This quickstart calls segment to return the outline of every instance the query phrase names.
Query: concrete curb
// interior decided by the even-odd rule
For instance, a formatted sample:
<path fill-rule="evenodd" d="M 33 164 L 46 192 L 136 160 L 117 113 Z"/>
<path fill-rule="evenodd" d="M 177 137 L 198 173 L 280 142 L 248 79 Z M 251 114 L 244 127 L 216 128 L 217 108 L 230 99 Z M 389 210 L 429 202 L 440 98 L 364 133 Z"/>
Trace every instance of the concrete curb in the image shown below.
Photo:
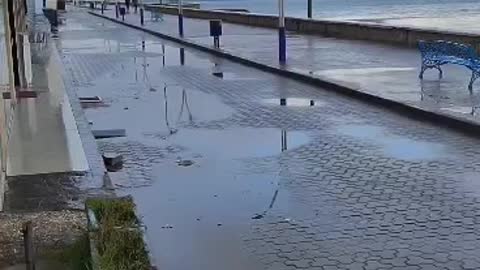
<path fill-rule="evenodd" d="M 287 77 L 297 81 L 313 85 L 365 101 L 375 105 L 380 106 L 392 111 L 399 112 L 403 115 L 411 116 L 414 120 L 426 120 L 435 124 L 456 130 L 471 135 L 479 136 L 480 132 L 480 123 L 458 117 L 424 109 L 416 106 L 370 94 L 340 82 L 335 82 L 288 70 L 280 68 L 238 56 L 222 50 L 206 46 L 181 38 L 161 33 L 106 16 L 89 11 L 89 14 L 145 32 L 164 39 L 168 40 L 221 57 L 228 59 L 235 62 L 260 69 L 260 70 Z"/>

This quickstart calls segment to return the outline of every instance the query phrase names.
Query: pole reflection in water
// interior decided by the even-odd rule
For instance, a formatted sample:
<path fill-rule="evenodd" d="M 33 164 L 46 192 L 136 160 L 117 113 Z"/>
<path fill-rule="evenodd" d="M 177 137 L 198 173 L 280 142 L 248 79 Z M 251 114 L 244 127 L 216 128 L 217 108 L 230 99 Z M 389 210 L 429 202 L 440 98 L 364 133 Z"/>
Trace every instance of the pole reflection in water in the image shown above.
<path fill-rule="evenodd" d="M 165 56 L 166 51 L 165 44 L 162 44 L 162 63 L 164 68 L 166 65 L 166 54 Z"/>
<path fill-rule="evenodd" d="M 281 152 L 284 152 L 288 150 L 287 139 L 287 132 L 286 130 L 282 130 L 281 133 Z"/>
<path fill-rule="evenodd" d="M 185 65 L 185 53 L 184 48 L 180 48 L 180 63 L 182 66 Z"/>
<path fill-rule="evenodd" d="M 138 71 L 136 63 L 137 61 L 135 60 L 137 60 L 135 56 L 134 58 L 135 73 L 135 82 L 138 82 Z"/>
<path fill-rule="evenodd" d="M 177 127 L 181 121 L 185 110 L 188 115 L 188 120 L 189 124 L 193 124 L 194 122 L 193 114 L 191 112 L 189 104 L 188 99 L 187 91 L 184 89 L 182 89 L 182 99 L 178 116 L 175 123 L 175 127 L 172 127 L 169 120 L 168 111 L 168 86 L 169 85 L 165 84 L 164 89 L 164 104 L 165 110 L 164 115 L 165 119 L 165 123 L 169 131 L 169 135 L 172 135 L 177 133 L 178 131 Z"/>

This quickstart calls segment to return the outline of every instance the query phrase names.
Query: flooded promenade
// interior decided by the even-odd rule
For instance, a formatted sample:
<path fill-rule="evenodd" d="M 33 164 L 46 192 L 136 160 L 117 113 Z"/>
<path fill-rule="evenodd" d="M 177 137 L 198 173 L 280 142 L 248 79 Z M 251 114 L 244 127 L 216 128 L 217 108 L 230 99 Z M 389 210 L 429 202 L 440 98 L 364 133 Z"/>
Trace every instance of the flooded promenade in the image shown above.
<path fill-rule="evenodd" d="M 101 151 L 121 153 L 125 159 L 125 169 L 110 174 L 118 193 L 133 195 L 146 224 L 153 257 L 160 269 L 473 269 L 479 268 L 478 252 L 479 200 L 478 170 L 480 152 L 477 139 L 313 86 L 230 62 L 85 13 L 79 9 L 68 12 L 65 25 L 60 28 L 58 44 L 63 63 L 79 96 L 100 95 L 106 104 L 84 110 L 94 129 L 126 129 L 126 138 L 98 140 Z"/>

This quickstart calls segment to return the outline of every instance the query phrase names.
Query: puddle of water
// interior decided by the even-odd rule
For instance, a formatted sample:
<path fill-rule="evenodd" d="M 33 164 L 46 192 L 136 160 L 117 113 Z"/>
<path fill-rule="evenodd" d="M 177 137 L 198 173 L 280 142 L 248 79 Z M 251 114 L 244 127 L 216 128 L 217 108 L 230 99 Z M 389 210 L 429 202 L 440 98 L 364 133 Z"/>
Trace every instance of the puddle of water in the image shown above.
<path fill-rule="evenodd" d="M 287 177 L 289 168 L 278 163 L 276 159 L 264 161 L 269 169 L 250 167 L 257 166 L 258 162 L 247 162 L 248 158 L 257 158 L 272 156 L 308 143 L 309 137 L 304 133 L 295 131 L 289 132 L 276 129 L 233 128 L 225 130 L 201 130 L 191 129 L 179 130 L 177 134 L 169 138 L 167 142 L 180 146 L 183 150 L 178 154 L 181 159 L 194 160 L 194 165 L 187 167 L 177 166 L 175 160 L 157 165 L 151 170 L 157 179 L 152 186 L 131 191 L 148 228 L 148 237 L 151 243 L 153 255 L 162 269 L 260 269 L 252 259 L 244 254 L 241 234 L 248 230 L 249 225 L 255 217 L 268 215 L 272 209 L 282 209 L 289 206 L 289 197 L 286 191 L 279 189 L 279 184 L 281 177 Z"/>
<path fill-rule="evenodd" d="M 144 89 L 137 99 L 128 99 L 120 100 L 109 105 L 109 107 L 102 107 L 86 111 L 87 116 L 91 119 L 95 119 L 92 129 L 112 129 L 123 128 L 127 129 L 130 138 L 135 137 L 142 137 L 144 133 L 159 133 L 166 137 L 173 135 L 180 129 L 182 125 L 194 124 L 198 122 L 218 120 L 228 118 L 235 111 L 230 107 L 226 105 L 215 95 L 207 94 L 197 90 L 191 90 L 178 86 L 174 85 L 172 86 L 165 86 L 155 91 L 151 91 Z M 106 89 L 113 87 L 105 85 Z M 118 91 L 114 86 L 113 91 Z"/>
<path fill-rule="evenodd" d="M 242 250 L 243 243 L 240 238 L 242 233 L 246 231 L 253 217 L 268 215 L 270 209 L 285 208 L 289 204 L 288 194 L 279 189 L 278 183 L 284 172 L 287 174 L 289 168 L 282 168 L 275 160 L 269 165 L 272 170 L 262 172 L 245 170 L 245 164 L 236 158 L 256 157 L 277 154 L 286 148 L 291 149 L 307 142 L 308 138 L 299 132 L 286 133 L 289 146 L 283 147 L 284 135 L 280 130 L 270 129 L 234 129 L 222 131 L 183 130 L 170 140 L 190 150 L 179 154 L 186 156 L 196 156 L 194 165 L 187 167 L 174 166 L 174 161 L 170 164 L 162 164 L 155 167 L 153 171 L 158 180 L 151 187 L 133 190 L 132 194 L 148 228 L 148 236 L 153 246 L 152 251 L 162 269 L 261 269 Z M 186 256 L 190 260 L 183 260 Z"/>
<path fill-rule="evenodd" d="M 88 39 L 80 40 L 76 39 L 72 40 L 66 39 L 62 39 L 61 45 L 63 50 L 68 51 L 73 51 L 76 53 L 110 53 L 114 52 L 116 53 L 121 50 L 121 48 L 126 45 L 113 40 L 102 39 L 97 38 L 93 39 Z"/>
<path fill-rule="evenodd" d="M 171 138 L 170 142 L 174 143 L 188 149 L 192 152 L 210 156 L 219 160 L 237 158 L 266 157 L 276 155 L 282 152 L 293 149 L 308 143 L 310 139 L 307 134 L 297 131 L 288 131 L 271 128 L 254 129 L 256 128 L 234 128 L 223 130 L 208 130 L 186 129 L 179 131 L 176 135 Z"/>
<path fill-rule="evenodd" d="M 419 141 L 390 134 L 380 127 L 365 125 L 343 125 L 345 126 L 340 126 L 338 130 L 343 134 L 361 139 L 370 141 L 380 146 L 385 154 L 397 159 L 408 160 L 428 160 L 441 158 L 447 155 L 447 150 L 445 146 L 440 144 L 423 141 Z"/>
<path fill-rule="evenodd" d="M 318 101 L 310 99 L 302 98 L 282 98 L 280 99 L 264 99 L 263 102 L 267 104 L 291 107 L 311 107 L 318 106 L 322 104 Z"/>
<path fill-rule="evenodd" d="M 137 50 L 142 51 L 142 50 L 146 53 L 155 53 L 161 55 L 160 65 L 164 67 L 175 66 L 185 66 L 206 69 L 212 68 L 214 64 L 209 58 L 205 57 L 200 57 L 193 53 L 182 48 L 171 46 L 164 43 L 147 40 L 145 41 L 145 45 L 143 48 L 141 41 L 137 46 Z"/>
<path fill-rule="evenodd" d="M 478 108 L 474 107 L 470 106 L 472 107 L 463 106 L 465 107 L 459 106 L 455 107 L 445 108 L 441 108 L 441 110 L 446 111 L 448 111 L 456 113 L 465 114 L 476 115 Z"/>
<path fill-rule="evenodd" d="M 161 269 L 232 269 L 236 270 L 253 269 L 259 269 L 244 252 L 240 233 L 245 232 L 252 217 L 257 213 L 267 210 L 277 188 L 278 176 L 273 174 L 239 175 L 234 174 L 236 165 L 231 162 L 204 162 L 201 167 L 182 168 L 169 166 L 157 167 L 157 175 L 161 176 L 158 183 L 151 187 L 133 191 L 133 195 L 144 221 L 148 228 L 147 232 L 153 255 Z M 283 204 L 288 204 L 285 194 L 279 194 L 277 198 L 278 207 Z M 190 259 L 184 261 L 185 256 Z"/>

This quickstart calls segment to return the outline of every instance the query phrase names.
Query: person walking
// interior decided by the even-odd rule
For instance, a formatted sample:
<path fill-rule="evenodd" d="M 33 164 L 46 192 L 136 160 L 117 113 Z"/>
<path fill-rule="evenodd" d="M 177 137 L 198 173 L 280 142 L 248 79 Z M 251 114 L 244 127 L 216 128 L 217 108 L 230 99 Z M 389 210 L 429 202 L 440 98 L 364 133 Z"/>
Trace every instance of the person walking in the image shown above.
<path fill-rule="evenodd" d="M 126 6 L 127 12 L 129 12 L 130 4 L 130 0 L 125 0 L 125 4 Z"/>

